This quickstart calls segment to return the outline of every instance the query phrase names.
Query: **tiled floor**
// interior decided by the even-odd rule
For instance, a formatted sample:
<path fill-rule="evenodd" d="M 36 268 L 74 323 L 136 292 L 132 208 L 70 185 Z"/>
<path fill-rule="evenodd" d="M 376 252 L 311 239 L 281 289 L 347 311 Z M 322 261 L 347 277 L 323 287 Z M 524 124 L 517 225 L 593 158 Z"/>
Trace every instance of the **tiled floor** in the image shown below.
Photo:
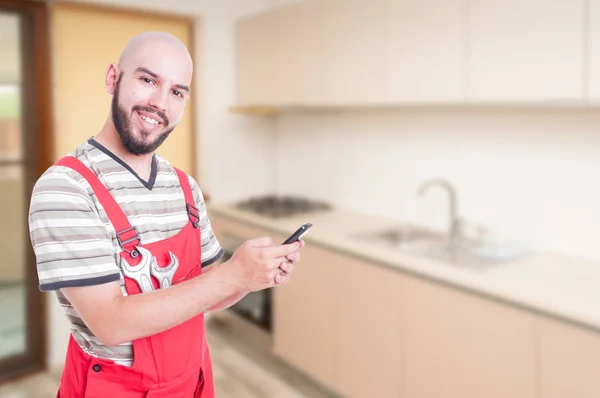
<path fill-rule="evenodd" d="M 216 316 L 211 316 L 207 323 L 207 329 L 214 369 L 217 398 L 333 398 L 337 396 L 316 384 L 271 354 L 269 348 L 270 340 L 267 335 L 249 326 L 243 321 L 224 313 Z M 0 398 L 38 398 L 55 397 L 59 374 L 44 373 L 26 378 L 0 387 Z"/>
<path fill-rule="evenodd" d="M 25 345 L 25 303 L 24 290 L 22 284 L 12 284 L 10 285 L 0 285 L 0 323 L 0 358 L 23 352 Z"/>

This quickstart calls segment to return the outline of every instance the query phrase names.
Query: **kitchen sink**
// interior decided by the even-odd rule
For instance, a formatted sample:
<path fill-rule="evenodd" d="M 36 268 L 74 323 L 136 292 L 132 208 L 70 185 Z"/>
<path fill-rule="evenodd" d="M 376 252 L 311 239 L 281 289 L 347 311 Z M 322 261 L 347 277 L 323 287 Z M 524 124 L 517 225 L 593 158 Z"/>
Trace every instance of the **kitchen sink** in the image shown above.
<path fill-rule="evenodd" d="M 428 230 L 406 227 L 398 227 L 370 233 L 364 233 L 357 236 L 357 238 L 369 241 L 379 242 L 379 243 L 394 247 L 401 248 L 415 245 L 419 246 L 425 243 L 438 243 L 445 242 L 446 239 L 444 235 L 438 234 Z"/>
<path fill-rule="evenodd" d="M 384 230 L 357 235 L 356 238 L 365 241 L 417 256 L 429 258 L 449 265 L 481 271 L 502 263 L 504 261 L 484 257 L 478 254 L 478 243 L 463 239 L 451 246 L 446 235 L 434 232 L 429 230 L 407 226 L 390 228 Z"/>

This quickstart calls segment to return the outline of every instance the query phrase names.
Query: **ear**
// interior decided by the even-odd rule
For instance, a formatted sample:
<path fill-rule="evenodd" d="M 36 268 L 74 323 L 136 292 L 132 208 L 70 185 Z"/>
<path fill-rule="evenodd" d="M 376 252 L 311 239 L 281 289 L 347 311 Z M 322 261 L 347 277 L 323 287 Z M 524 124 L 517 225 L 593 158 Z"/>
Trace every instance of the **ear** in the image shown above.
<path fill-rule="evenodd" d="M 117 64 L 111 63 L 107 69 L 105 77 L 105 86 L 106 90 L 109 94 L 113 95 L 115 91 L 120 71 Z"/>

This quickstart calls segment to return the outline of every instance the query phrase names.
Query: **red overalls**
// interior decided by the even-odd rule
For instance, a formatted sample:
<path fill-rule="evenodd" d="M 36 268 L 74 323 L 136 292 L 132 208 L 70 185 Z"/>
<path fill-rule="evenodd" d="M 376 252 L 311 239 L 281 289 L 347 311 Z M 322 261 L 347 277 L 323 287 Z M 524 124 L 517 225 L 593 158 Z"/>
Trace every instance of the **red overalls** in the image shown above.
<path fill-rule="evenodd" d="M 133 341 L 134 362 L 131 368 L 116 364 L 112 361 L 95 358 L 85 353 L 71 335 L 65 364 L 57 397 L 68 398 L 215 398 L 211 361 L 205 334 L 204 315 L 201 314 L 173 328 L 152 336 Z M 67 155 L 55 164 L 69 167 L 77 171 L 88 181 L 116 231 L 122 249 L 121 254 L 122 267 L 135 271 L 127 274 L 135 278 L 125 277 L 126 292 L 130 295 L 143 293 L 136 279 L 147 280 L 144 290 L 159 288 L 160 282 L 155 277 L 147 278 L 134 277 L 143 267 L 139 264 L 154 264 L 157 272 L 173 269 L 178 261 L 178 265 L 172 280 L 173 285 L 201 274 L 201 246 L 198 214 L 186 173 L 176 169 L 180 184 L 185 197 L 186 207 L 190 220 L 182 230 L 173 237 L 146 245 L 142 245 L 136 231 L 130 224 L 126 216 L 112 196 L 96 176 L 76 158 Z"/>

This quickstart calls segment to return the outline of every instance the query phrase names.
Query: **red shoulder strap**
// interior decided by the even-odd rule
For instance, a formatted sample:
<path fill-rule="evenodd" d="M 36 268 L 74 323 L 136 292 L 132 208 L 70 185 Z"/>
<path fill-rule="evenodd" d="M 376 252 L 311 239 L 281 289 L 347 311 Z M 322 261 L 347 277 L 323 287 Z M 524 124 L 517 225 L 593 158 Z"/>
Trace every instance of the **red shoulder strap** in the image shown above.
<path fill-rule="evenodd" d="M 181 170 L 177 168 L 173 167 L 178 177 L 180 185 L 184 193 L 185 201 L 191 205 L 195 203 L 193 196 L 193 194 L 189 182 L 187 174 Z"/>
<path fill-rule="evenodd" d="M 110 193 L 94 173 L 80 161 L 76 158 L 72 156 L 65 156 L 55 163 L 56 166 L 63 166 L 68 167 L 76 171 L 84 178 L 85 178 L 92 188 L 99 201 L 105 210 L 110 221 L 117 232 L 117 238 L 122 248 L 129 253 L 141 242 L 136 230 L 131 225 L 125 214 L 121 208 Z"/>
<path fill-rule="evenodd" d="M 173 167 L 177 174 L 179 181 L 181 187 L 183 191 L 186 204 L 186 208 L 189 217 L 194 227 L 194 228 L 198 228 L 199 218 L 199 214 L 198 210 L 195 206 L 195 202 L 190 184 L 188 178 L 187 174 L 181 170 L 177 168 Z"/>

